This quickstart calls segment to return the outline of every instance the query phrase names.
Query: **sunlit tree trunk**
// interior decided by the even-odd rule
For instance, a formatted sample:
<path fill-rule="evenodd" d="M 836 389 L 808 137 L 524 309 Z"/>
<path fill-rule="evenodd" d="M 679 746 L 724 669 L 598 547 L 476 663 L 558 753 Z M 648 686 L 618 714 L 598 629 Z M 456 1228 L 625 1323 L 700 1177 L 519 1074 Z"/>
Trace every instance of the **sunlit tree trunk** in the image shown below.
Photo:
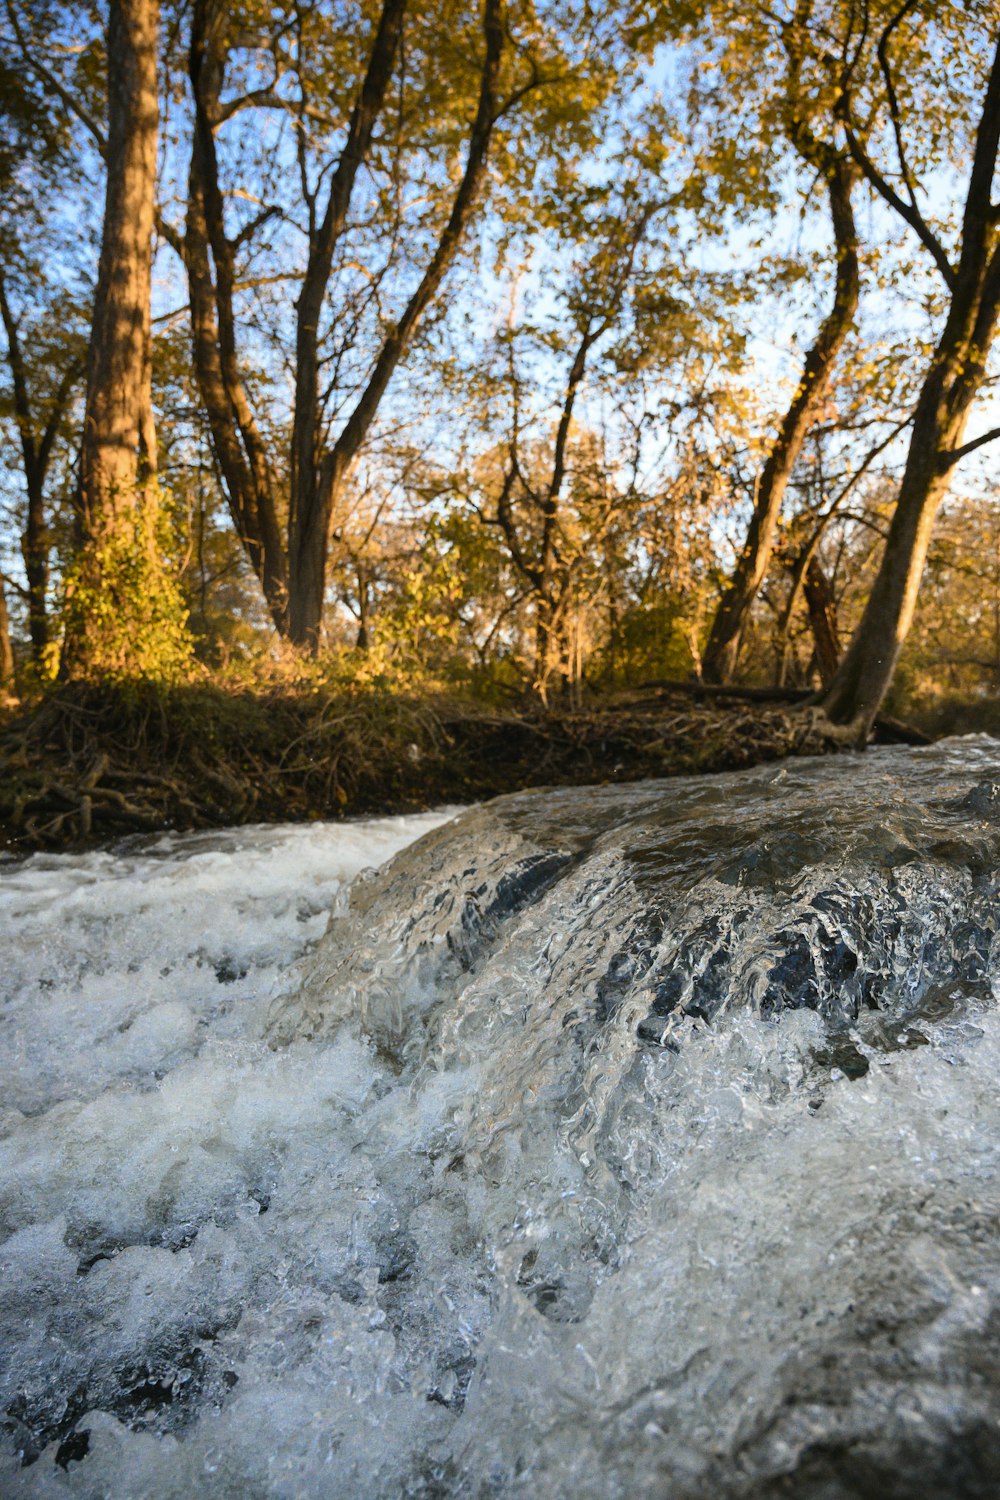
<path fill-rule="evenodd" d="M 151 275 L 158 120 L 157 63 L 159 0 L 111 0 L 107 26 L 108 114 L 105 211 L 88 358 L 87 385 L 76 512 L 80 550 L 75 579 L 77 608 L 68 615 L 63 670 L 86 670 L 100 644 L 98 637 L 108 624 L 96 618 L 94 604 L 106 592 L 105 561 L 119 531 L 133 523 L 140 482 L 155 465 L 149 358 Z"/>
<path fill-rule="evenodd" d="M 535 614 L 534 664 L 533 669 L 534 687 L 542 703 L 548 703 L 553 678 L 557 676 L 562 657 L 561 642 L 557 616 L 558 612 L 556 604 L 546 591 L 540 590 L 536 593 Z"/>
<path fill-rule="evenodd" d="M 138 476 L 141 443 L 148 444 L 150 418 L 148 368 L 152 244 L 158 120 L 157 71 L 159 0 L 111 0 L 107 31 L 109 95 L 105 213 L 90 343 L 78 503 L 83 539 L 97 538 L 114 525 L 117 509 L 133 503 Z"/>
<path fill-rule="evenodd" d="M 918 404 L 907 460 L 881 564 L 857 630 L 822 702 L 825 713 L 833 723 L 848 727 L 860 744 L 864 742 L 890 684 L 905 640 L 913 620 L 920 582 L 938 510 L 948 488 L 948 475 L 941 456 L 959 446 L 977 381 L 970 379 L 972 365 L 984 357 L 995 327 L 995 307 L 982 329 L 975 354 L 973 340 L 943 337 L 931 372 Z"/>

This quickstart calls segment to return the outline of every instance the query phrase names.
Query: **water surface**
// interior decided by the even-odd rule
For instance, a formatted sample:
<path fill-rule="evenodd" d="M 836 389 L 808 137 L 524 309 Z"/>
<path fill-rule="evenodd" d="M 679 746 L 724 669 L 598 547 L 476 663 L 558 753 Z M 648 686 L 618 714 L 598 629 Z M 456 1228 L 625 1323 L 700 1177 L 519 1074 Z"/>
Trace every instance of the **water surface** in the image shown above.
<path fill-rule="evenodd" d="M 86 856 L 40 856 L 0 871 L 3 1066 L 0 1165 L 1 1492 L 14 1496 L 506 1497 L 995 1496 L 1000 1490 L 1000 1150 L 997 902 L 1000 861 L 1000 744 L 980 738 L 700 778 L 516 795 L 460 815 L 198 835 Z M 350 878 L 401 849 L 382 871 Z"/>

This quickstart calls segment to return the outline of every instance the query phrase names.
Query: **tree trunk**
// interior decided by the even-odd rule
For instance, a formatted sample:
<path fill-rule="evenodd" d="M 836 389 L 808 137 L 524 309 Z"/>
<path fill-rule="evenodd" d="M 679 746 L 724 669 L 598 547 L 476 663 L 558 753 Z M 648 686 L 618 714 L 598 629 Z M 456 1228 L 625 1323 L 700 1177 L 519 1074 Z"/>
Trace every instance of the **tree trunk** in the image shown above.
<path fill-rule="evenodd" d="M 841 651 L 835 596 L 829 579 L 817 557 L 813 555 L 808 562 L 803 585 L 806 605 L 815 645 L 815 658 L 821 681 L 825 687 L 831 683 L 840 661 Z"/>
<path fill-rule="evenodd" d="M 147 371 L 158 112 L 157 78 L 158 0 L 111 0 L 107 33 L 109 96 L 106 202 L 90 344 L 77 511 L 84 541 L 100 541 L 114 526 L 119 509 L 134 504 L 141 443 L 147 444 L 150 425 Z"/>
<path fill-rule="evenodd" d="M 38 401 L 30 392 L 17 321 L 9 304 L 4 276 L 0 269 L 0 314 L 7 338 L 8 360 L 12 383 L 14 412 L 20 440 L 27 502 L 21 546 L 27 580 L 29 631 L 35 664 L 42 664 L 49 639 L 49 626 L 47 596 L 49 577 L 49 540 L 44 501 L 46 480 L 53 450 L 72 393 L 82 368 L 76 356 L 69 359 L 58 385 L 47 403 L 47 420 L 41 425 L 37 419 Z"/>
<path fill-rule="evenodd" d="M 536 592 L 535 617 L 534 668 L 534 689 L 543 705 L 547 706 L 549 699 L 549 685 L 561 657 L 556 604 L 543 590 Z"/>
<path fill-rule="evenodd" d="M 193 11 L 189 71 L 195 103 L 195 125 L 189 174 L 186 228 L 180 247 L 187 271 L 190 297 L 193 363 L 208 421 L 213 450 L 222 475 L 233 524 L 259 582 L 276 628 L 283 633 L 287 625 L 287 568 L 266 448 L 240 373 L 234 308 L 235 270 L 233 246 L 226 236 L 214 133 L 225 71 L 225 48 L 217 36 L 227 17 L 214 0 L 196 0 Z"/>
<path fill-rule="evenodd" d="M 369 602 L 368 579 L 365 569 L 359 566 L 357 570 L 358 598 L 359 602 L 358 625 L 355 647 L 359 652 L 367 652 L 370 647 L 369 618 Z"/>
<path fill-rule="evenodd" d="M 49 573 L 49 546 L 42 484 L 34 480 L 29 484 L 26 523 L 22 546 L 28 592 L 29 631 L 32 648 L 32 658 L 37 665 L 42 663 L 49 640 L 49 626 L 47 600 Z"/>
<path fill-rule="evenodd" d="M 948 349 L 949 340 L 943 337 L 935 364 L 918 402 L 908 456 L 882 562 L 859 625 L 821 703 L 830 722 L 849 728 L 857 743 L 864 743 L 889 687 L 914 614 L 920 582 L 938 508 L 948 489 L 947 469 L 942 466 L 942 454 L 959 445 L 974 390 L 955 408 L 948 389 L 968 352 L 968 343 Z"/>
<path fill-rule="evenodd" d="M 6 691 L 12 687 L 14 678 L 14 659 L 10 631 L 9 616 L 3 579 L 0 576 L 0 691 Z"/>
<path fill-rule="evenodd" d="M 330 521 L 348 465 L 329 465 L 320 489 L 320 475 L 311 491 L 297 493 L 293 527 L 289 539 L 289 636 L 293 643 L 314 654 L 320 649 L 324 616 Z"/>
<path fill-rule="evenodd" d="M 731 581 L 715 613 L 702 661 L 702 675 L 709 683 L 725 683 L 731 679 L 752 607 L 768 570 L 784 496 L 792 472 L 831 377 L 835 362 L 855 317 L 859 298 L 859 269 L 857 239 L 851 197 L 857 169 L 838 155 L 827 164 L 827 183 L 837 260 L 834 301 L 805 362 L 802 377 L 764 466 L 746 539 Z"/>
<path fill-rule="evenodd" d="M 297 305 L 295 387 L 291 452 L 289 539 L 291 570 L 290 624 L 293 641 L 316 649 L 322 620 L 330 517 L 338 488 L 350 461 L 333 464 L 322 494 L 321 462 L 323 438 L 319 381 L 320 322 L 331 272 L 333 253 L 345 225 L 357 174 L 368 153 L 375 125 L 381 113 L 401 40 L 406 0 L 384 0 L 361 90 L 351 115 L 347 139 L 332 179 L 322 221 L 310 229 L 309 256 Z"/>
<path fill-rule="evenodd" d="M 87 384 L 76 508 L 78 551 L 67 590 L 66 626 L 60 670 L 65 675 L 141 670 L 135 652 L 143 623 L 152 621 L 158 610 L 151 586 L 156 572 L 153 502 L 144 485 L 154 465 L 155 440 L 150 383 L 152 233 L 154 224 L 158 114 L 157 70 L 159 0 L 110 0 L 107 31 L 108 109 L 105 210 L 87 365 Z M 156 651 L 155 630 L 146 633 L 139 651 Z"/>
<path fill-rule="evenodd" d="M 159 0 L 110 0 L 107 25 L 108 127 L 103 153 L 106 167 L 105 210 L 87 364 L 87 382 L 76 511 L 78 551 L 65 578 L 65 630 L 60 668 L 62 676 L 91 676 L 99 679 L 172 678 L 190 663 L 185 609 L 178 585 L 165 562 L 156 473 L 156 436 L 152 402 L 151 270 L 157 165 Z"/>

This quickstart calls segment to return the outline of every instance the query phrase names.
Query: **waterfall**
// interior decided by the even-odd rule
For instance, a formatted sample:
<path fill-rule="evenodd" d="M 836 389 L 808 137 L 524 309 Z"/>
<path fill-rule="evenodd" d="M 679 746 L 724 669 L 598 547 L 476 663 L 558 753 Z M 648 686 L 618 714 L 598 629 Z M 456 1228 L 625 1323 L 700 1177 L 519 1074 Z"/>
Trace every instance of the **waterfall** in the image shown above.
<path fill-rule="evenodd" d="M 1000 1490 L 1000 1288 L 999 745 L 984 737 L 789 763 L 728 775 L 516 794 L 454 815 L 166 837 L 113 850 L 0 864 L 4 1073 L 0 1122 L 0 1490 L 8 1496 L 293 1497 L 594 1497 L 994 1497 Z"/>

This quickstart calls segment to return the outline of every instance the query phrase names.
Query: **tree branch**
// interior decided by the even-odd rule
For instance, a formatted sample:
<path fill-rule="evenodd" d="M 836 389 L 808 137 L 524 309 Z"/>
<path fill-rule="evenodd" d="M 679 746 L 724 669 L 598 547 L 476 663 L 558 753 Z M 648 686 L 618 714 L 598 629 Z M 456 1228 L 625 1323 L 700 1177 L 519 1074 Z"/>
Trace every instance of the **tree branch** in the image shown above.
<path fill-rule="evenodd" d="M 954 291 L 956 284 L 956 273 L 942 244 L 925 220 L 917 207 L 906 202 L 879 171 L 857 138 L 849 120 L 844 118 L 845 138 L 852 157 L 865 179 L 875 190 L 912 229 L 931 256 L 949 290 Z"/>
<path fill-rule="evenodd" d="M 38 450 L 38 465 L 40 482 L 44 480 L 48 467 L 54 443 L 74 386 L 83 373 L 85 366 L 84 358 L 79 355 L 72 359 L 63 374 L 53 398 L 53 407 L 45 426 Z"/>
<path fill-rule="evenodd" d="M 76 118 L 83 124 L 94 140 L 102 157 L 106 157 L 107 141 L 104 132 L 79 100 L 43 62 L 33 55 L 25 37 L 12 0 L 6 0 L 7 13 L 19 47 L 26 61 L 40 79 L 53 91 Z"/>
<path fill-rule="evenodd" d="M 476 116 L 471 130 L 465 170 L 453 202 L 451 213 L 418 287 L 384 343 L 365 390 L 332 449 L 323 457 L 322 488 L 328 490 L 337 472 L 343 472 L 357 454 L 394 371 L 417 326 L 456 253 L 485 176 L 486 157 L 495 118 L 496 90 L 504 39 L 501 15 L 502 0 L 486 0 L 484 27 L 486 47 Z"/>
<path fill-rule="evenodd" d="M 966 443 L 957 449 L 941 454 L 941 472 L 947 472 L 962 459 L 982 447 L 1000 437 L 1000 427 L 995 427 Z"/>
<path fill-rule="evenodd" d="M 21 443 L 26 474 L 30 477 L 37 463 L 38 455 L 26 375 L 17 322 L 10 307 L 6 291 L 6 280 L 0 268 L 0 311 L 6 335 L 8 348 L 8 362 L 12 377 L 15 416 Z"/>
<path fill-rule="evenodd" d="M 902 5 L 883 30 L 877 48 L 877 54 L 886 92 L 902 178 L 908 192 L 911 206 L 918 213 L 914 184 L 906 159 L 902 133 L 902 124 L 897 93 L 893 82 L 888 54 L 888 46 L 893 33 L 916 6 L 919 0 L 905 0 Z"/>

